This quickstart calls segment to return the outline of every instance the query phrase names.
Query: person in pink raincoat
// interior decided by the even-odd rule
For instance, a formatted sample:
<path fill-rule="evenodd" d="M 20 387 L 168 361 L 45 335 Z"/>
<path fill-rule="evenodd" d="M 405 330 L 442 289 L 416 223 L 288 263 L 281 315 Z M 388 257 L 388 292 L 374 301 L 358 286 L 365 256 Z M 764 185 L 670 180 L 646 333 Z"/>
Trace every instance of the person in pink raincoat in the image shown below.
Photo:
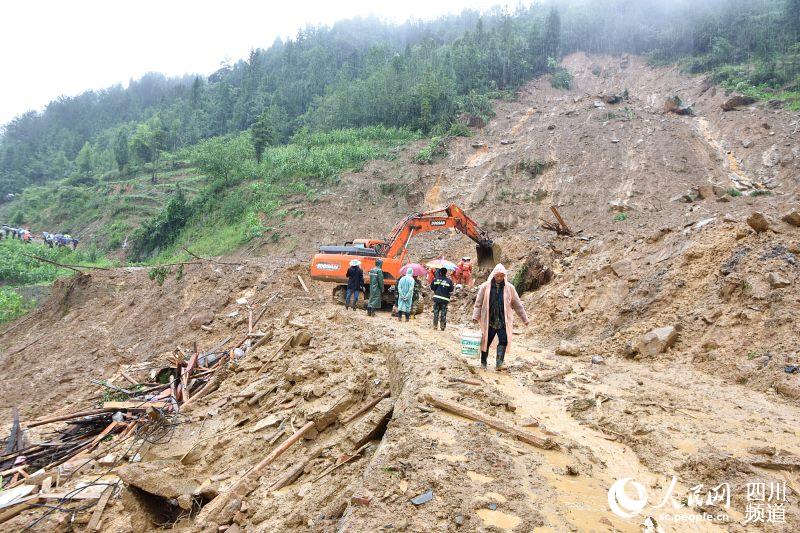
<path fill-rule="evenodd" d="M 496 362 L 496 370 L 501 370 L 503 366 L 505 355 L 509 353 L 513 334 L 514 312 L 520 318 L 526 327 L 529 323 L 528 318 L 515 287 L 506 278 L 506 268 L 501 264 L 497 264 L 490 275 L 487 281 L 480 285 L 474 306 L 472 318 L 474 322 L 479 323 L 482 331 L 481 354 L 481 367 L 486 369 L 489 349 L 496 336 L 498 340 Z"/>

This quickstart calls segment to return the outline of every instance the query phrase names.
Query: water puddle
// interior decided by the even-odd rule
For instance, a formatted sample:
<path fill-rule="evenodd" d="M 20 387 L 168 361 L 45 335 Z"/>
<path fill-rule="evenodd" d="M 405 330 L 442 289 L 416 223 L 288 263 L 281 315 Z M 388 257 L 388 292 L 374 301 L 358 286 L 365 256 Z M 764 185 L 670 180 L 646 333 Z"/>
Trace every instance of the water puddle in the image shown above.
<path fill-rule="evenodd" d="M 449 433 L 433 426 L 429 424 L 420 427 L 418 429 L 423 436 L 450 445 L 454 445 L 455 441 L 454 437 Z"/>
<path fill-rule="evenodd" d="M 484 494 L 484 498 L 485 498 L 493 502 L 496 502 L 503 503 L 507 502 L 507 498 L 501 494 L 494 492 L 488 492 Z"/>
<path fill-rule="evenodd" d="M 490 482 L 494 481 L 494 478 L 480 474 L 476 472 L 472 471 L 466 471 L 467 475 L 471 480 L 481 484 Z"/>
<path fill-rule="evenodd" d="M 433 457 L 440 460 L 445 460 L 451 462 L 463 462 L 467 460 L 467 458 L 465 455 L 443 454 L 437 454 Z"/>
<path fill-rule="evenodd" d="M 476 512 L 486 525 L 509 530 L 514 528 L 520 524 L 521 520 L 518 516 L 495 510 L 485 509 L 479 509 Z"/>

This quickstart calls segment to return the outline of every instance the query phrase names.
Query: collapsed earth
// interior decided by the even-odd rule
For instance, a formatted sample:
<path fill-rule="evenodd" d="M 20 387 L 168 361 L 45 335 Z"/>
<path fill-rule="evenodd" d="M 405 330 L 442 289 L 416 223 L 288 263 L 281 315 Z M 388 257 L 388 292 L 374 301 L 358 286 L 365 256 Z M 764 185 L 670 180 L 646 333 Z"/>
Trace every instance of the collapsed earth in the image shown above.
<path fill-rule="evenodd" d="M 768 101 L 742 98 L 673 65 L 656 66 L 640 56 L 575 53 L 564 56 L 558 65 L 572 77 L 568 90 L 551 83 L 553 73 L 534 77 L 510 97 L 494 101 L 494 118 L 484 122 L 461 117 L 471 136 L 445 136 L 443 155 L 424 162 L 416 156 L 430 141 L 410 140 L 389 157 L 370 160 L 309 200 L 303 191 L 287 195 L 283 239 L 263 237 L 225 256 L 193 256 L 160 266 L 70 266 L 27 314 L 8 322 L 0 336 L 0 396 L 2 400 L 0 522 L 4 531 L 395 531 L 800 531 L 800 203 L 800 114 Z M 350 268 L 357 266 L 359 281 L 348 284 Z"/>

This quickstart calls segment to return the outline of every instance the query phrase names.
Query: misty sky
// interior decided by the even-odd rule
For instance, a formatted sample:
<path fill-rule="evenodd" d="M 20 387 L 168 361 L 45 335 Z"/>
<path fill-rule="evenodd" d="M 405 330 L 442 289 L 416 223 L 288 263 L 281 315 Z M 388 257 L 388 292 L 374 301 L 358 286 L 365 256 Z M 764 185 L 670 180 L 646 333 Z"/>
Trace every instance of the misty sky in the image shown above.
<path fill-rule="evenodd" d="M 235 60 L 245 58 L 250 48 L 268 48 L 276 37 L 292 36 L 306 24 L 330 24 L 340 19 L 373 14 L 385 20 L 402 22 L 408 19 L 430 19 L 445 13 L 471 8 L 483 11 L 495 5 L 514 6 L 519 3 L 502 0 L 345 0 L 276 2 L 232 0 L 157 0 L 116 1 L 112 0 L 10 0 L 3 3 L 0 12 L 0 59 L 4 80 L 0 85 L 0 125 L 30 109 L 39 109 L 60 95 L 76 95 L 88 89 L 98 89 L 128 81 L 150 71 L 156 71 L 171 75 L 190 73 L 211 74 L 226 57 Z"/>

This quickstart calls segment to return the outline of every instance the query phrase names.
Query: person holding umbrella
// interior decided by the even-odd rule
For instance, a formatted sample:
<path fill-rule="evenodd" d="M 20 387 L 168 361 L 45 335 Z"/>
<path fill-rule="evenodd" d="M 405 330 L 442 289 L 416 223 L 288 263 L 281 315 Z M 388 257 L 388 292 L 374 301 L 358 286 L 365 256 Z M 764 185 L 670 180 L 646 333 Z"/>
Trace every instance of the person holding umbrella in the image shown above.
<path fill-rule="evenodd" d="M 384 275 L 381 267 L 383 262 L 382 259 L 377 259 L 374 266 L 369 272 L 370 281 L 369 286 L 369 297 L 367 309 L 368 316 L 375 316 L 375 309 L 380 309 L 382 305 L 382 295 L 384 288 Z"/>
<path fill-rule="evenodd" d="M 412 306 L 415 287 L 415 282 L 412 268 L 408 268 L 405 275 L 397 282 L 397 302 L 398 318 L 401 322 L 404 313 L 406 316 L 406 322 L 410 321 L 410 315 Z"/>
<path fill-rule="evenodd" d="M 346 273 L 348 280 L 345 301 L 347 310 L 350 306 L 351 297 L 353 300 L 352 309 L 355 310 L 358 301 L 360 289 L 362 291 L 364 284 L 364 278 L 363 271 L 360 266 L 360 261 L 354 259 L 350 262 L 350 266 Z"/>
<path fill-rule="evenodd" d="M 481 352 L 481 367 L 486 370 L 489 348 L 496 336 L 498 340 L 496 363 L 496 370 L 502 370 L 505 356 L 509 351 L 513 334 L 513 326 L 514 318 L 512 309 L 526 326 L 530 323 L 518 294 L 514 286 L 506 280 L 507 271 L 502 264 L 497 264 L 494 268 L 487 281 L 480 285 L 474 305 L 472 318 L 475 323 L 479 323 L 482 331 Z"/>

